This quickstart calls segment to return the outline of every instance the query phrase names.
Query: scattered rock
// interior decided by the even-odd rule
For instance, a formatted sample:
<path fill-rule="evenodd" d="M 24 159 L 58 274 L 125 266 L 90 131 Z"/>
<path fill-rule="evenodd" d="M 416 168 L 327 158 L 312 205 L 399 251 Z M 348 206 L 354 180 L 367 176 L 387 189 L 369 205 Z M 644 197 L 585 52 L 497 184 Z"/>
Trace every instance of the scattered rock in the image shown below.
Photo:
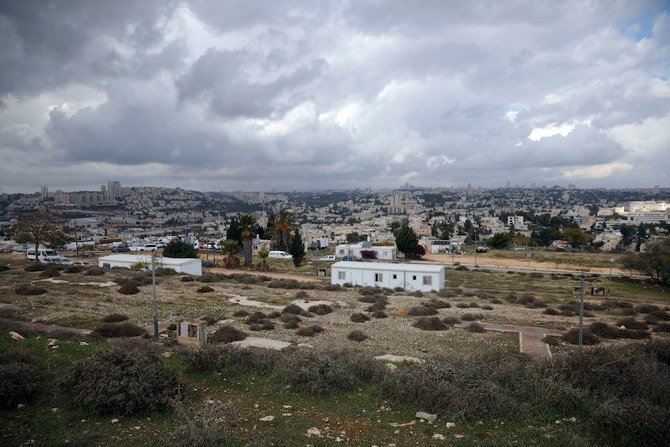
<path fill-rule="evenodd" d="M 21 409 L 25 408 L 25 404 L 19 403 L 21 404 L 18 404 L 16 408 L 19 409 Z"/>
<path fill-rule="evenodd" d="M 80 344 L 80 346 L 87 346 L 90 344 L 84 341 L 81 341 Z"/>
<path fill-rule="evenodd" d="M 414 419 L 413 421 L 406 423 L 389 423 L 389 425 L 396 428 L 410 426 L 415 425 L 416 421 Z"/>
<path fill-rule="evenodd" d="M 432 438 L 436 440 L 442 440 L 440 441 L 446 440 L 446 437 L 443 435 L 439 433 L 435 433 Z"/>
<path fill-rule="evenodd" d="M 115 418 L 111 420 L 111 423 L 115 423 L 119 422 L 119 419 Z"/>
<path fill-rule="evenodd" d="M 398 367 L 395 364 L 391 363 L 387 363 L 386 366 L 389 371 L 394 372 L 396 371 Z"/>
<path fill-rule="evenodd" d="M 457 439 L 461 439 L 465 437 L 464 435 L 460 434 L 455 434 L 455 438 Z"/>
<path fill-rule="evenodd" d="M 456 424 L 452 422 L 447 422 L 446 424 L 446 428 L 452 428 L 456 426 Z"/>
<path fill-rule="evenodd" d="M 314 427 L 312 427 L 307 430 L 307 436 L 309 437 L 316 436 L 320 437 L 321 436 L 321 432 L 318 428 Z"/>
<path fill-rule="evenodd" d="M 307 343 L 299 343 L 298 342 L 297 347 L 306 348 L 313 348 L 315 347 Z"/>
<path fill-rule="evenodd" d="M 260 421 L 265 422 L 270 422 L 274 420 L 275 418 L 276 417 L 269 415 L 271 416 L 266 416 L 259 419 Z"/>
<path fill-rule="evenodd" d="M 12 338 L 19 341 L 25 340 L 25 337 L 24 337 L 20 334 L 14 331 L 10 331 L 9 333 Z"/>
<path fill-rule="evenodd" d="M 166 358 L 170 358 L 173 354 L 172 352 L 168 351 L 161 354 Z"/>
<path fill-rule="evenodd" d="M 437 414 L 432 414 L 425 412 L 417 412 L 414 416 L 418 419 L 422 419 L 432 423 L 437 419 Z"/>

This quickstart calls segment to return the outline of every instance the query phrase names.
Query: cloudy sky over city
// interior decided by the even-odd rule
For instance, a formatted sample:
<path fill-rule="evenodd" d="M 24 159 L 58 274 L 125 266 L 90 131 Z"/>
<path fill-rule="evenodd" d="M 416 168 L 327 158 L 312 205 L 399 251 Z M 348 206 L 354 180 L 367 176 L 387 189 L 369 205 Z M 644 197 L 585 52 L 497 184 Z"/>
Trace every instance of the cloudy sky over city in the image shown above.
<path fill-rule="evenodd" d="M 97 189 L 110 178 L 126 185 L 157 185 L 204 190 L 288 190 L 395 187 L 407 182 L 419 186 L 503 186 L 507 184 L 623 187 L 670 186 L 670 10 L 666 1 L 394 1 L 206 1 L 134 0 L 92 1 L 0 1 L 0 192 L 31 192 L 46 184 L 52 190 Z"/>

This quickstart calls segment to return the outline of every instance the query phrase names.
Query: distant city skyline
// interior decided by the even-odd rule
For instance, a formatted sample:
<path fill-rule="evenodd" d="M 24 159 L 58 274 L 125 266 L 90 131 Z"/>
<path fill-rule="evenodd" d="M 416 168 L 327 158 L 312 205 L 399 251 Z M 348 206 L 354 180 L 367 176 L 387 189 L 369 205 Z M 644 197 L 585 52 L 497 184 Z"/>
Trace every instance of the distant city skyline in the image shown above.
<path fill-rule="evenodd" d="M 556 2 L 359 1 L 285 2 L 247 1 L 116 1 L 64 2 L 56 7 L 42 1 L 25 0 L 0 3 L 0 193 L 42 193 L 42 184 L 52 191 L 100 190 L 101 183 L 112 177 L 124 185 L 177 187 L 202 191 L 293 191 L 366 188 L 396 188 L 408 182 L 418 187 L 465 187 L 469 184 L 490 188 L 518 185 L 630 188 L 670 187 L 670 14 L 667 1 L 568 1 Z"/>

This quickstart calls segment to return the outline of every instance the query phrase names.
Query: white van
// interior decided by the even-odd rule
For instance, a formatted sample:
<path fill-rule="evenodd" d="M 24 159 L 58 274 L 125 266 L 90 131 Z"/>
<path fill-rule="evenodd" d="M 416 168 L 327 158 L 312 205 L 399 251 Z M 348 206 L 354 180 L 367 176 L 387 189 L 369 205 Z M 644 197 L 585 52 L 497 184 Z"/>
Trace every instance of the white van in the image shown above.
<path fill-rule="evenodd" d="M 47 258 L 51 258 L 58 257 L 57 251 L 49 249 L 41 248 L 38 251 L 38 257 L 39 261 L 44 262 Z M 35 249 L 31 248 L 26 251 L 26 256 L 28 260 L 36 260 Z"/>
<path fill-rule="evenodd" d="M 284 251 L 270 251 L 268 255 L 269 258 L 282 259 L 292 259 L 292 256 L 288 253 Z"/>

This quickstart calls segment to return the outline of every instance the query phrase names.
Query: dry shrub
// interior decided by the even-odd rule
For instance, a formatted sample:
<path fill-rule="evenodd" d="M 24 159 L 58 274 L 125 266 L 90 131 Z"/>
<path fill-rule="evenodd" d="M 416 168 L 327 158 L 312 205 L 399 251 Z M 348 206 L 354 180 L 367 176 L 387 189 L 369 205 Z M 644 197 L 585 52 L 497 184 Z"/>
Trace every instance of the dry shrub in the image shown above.
<path fill-rule="evenodd" d="M 303 310 L 299 313 L 299 315 L 307 318 L 311 318 L 315 315 L 309 311 Z"/>
<path fill-rule="evenodd" d="M 579 331 L 577 328 L 573 328 L 566 333 L 562 336 L 562 340 L 568 343 L 573 344 L 578 344 L 579 336 Z M 583 335 L 583 345 L 594 345 L 600 343 L 600 339 L 585 328 Z"/>
<path fill-rule="evenodd" d="M 647 314 L 654 317 L 656 317 L 658 321 L 659 320 L 666 321 L 670 320 L 670 314 L 669 314 L 664 310 L 658 309 L 654 309 Z"/>
<path fill-rule="evenodd" d="M 437 294 L 439 297 L 446 298 L 453 298 L 459 295 L 454 291 L 445 288 L 437 292 Z"/>
<path fill-rule="evenodd" d="M 77 265 L 70 265 L 63 270 L 64 273 L 72 274 L 77 273 L 79 273 L 83 271 L 83 269 L 81 266 Z"/>
<path fill-rule="evenodd" d="M 134 415 L 165 410 L 172 401 L 180 395 L 181 387 L 177 372 L 165 366 L 159 356 L 143 351 L 124 351 L 117 349 L 98 351 L 88 358 L 77 363 L 67 371 L 58 384 L 58 389 L 73 402 L 96 413 Z"/>
<path fill-rule="evenodd" d="M 214 325 L 219 321 L 225 318 L 225 315 L 215 315 L 205 314 L 207 315 L 200 316 L 198 319 L 206 322 L 210 326 Z"/>
<path fill-rule="evenodd" d="M 297 335 L 307 337 L 312 337 L 316 334 L 312 328 L 310 327 L 300 327 L 296 332 Z"/>
<path fill-rule="evenodd" d="M 456 304 L 457 309 L 458 308 L 469 308 L 469 304 L 468 303 L 460 302 Z"/>
<path fill-rule="evenodd" d="M 252 323 L 248 325 L 249 330 L 255 332 L 264 330 L 263 329 L 263 324 L 261 323 Z"/>
<path fill-rule="evenodd" d="M 279 318 L 282 316 L 281 312 L 277 311 L 271 311 L 268 315 L 267 313 L 267 318 L 274 319 Z"/>
<path fill-rule="evenodd" d="M 637 307 L 637 312 L 647 314 L 661 309 L 658 306 L 649 304 L 648 304 L 642 304 Z"/>
<path fill-rule="evenodd" d="M 119 293 L 126 295 L 131 295 L 139 293 L 140 291 L 137 284 L 133 282 L 130 282 L 123 284 L 118 290 Z"/>
<path fill-rule="evenodd" d="M 371 313 L 372 317 L 380 319 L 385 318 L 389 317 L 388 316 L 383 310 L 375 310 L 375 311 Z"/>
<path fill-rule="evenodd" d="M 382 302 L 377 302 L 372 304 L 365 309 L 368 312 L 373 312 L 379 310 L 386 310 L 386 304 Z"/>
<path fill-rule="evenodd" d="M 341 291 L 343 290 L 339 285 L 335 284 L 328 284 L 324 286 L 323 285 L 322 290 L 327 291 Z"/>
<path fill-rule="evenodd" d="M 424 306 L 433 308 L 438 309 L 451 308 L 451 304 L 443 300 L 431 299 L 431 300 L 424 304 Z"/>
<path fill-rule="evenodd" d="M 1 272 L 5 271 L 10 270 L 10 266 L 9 265 L 1 264 L 0 265 L 0 272 Z"/>
<path fill-rule="evenodd" d="M 420 306 L 415 306 L 411 307 L 408 311 L 408 315 L 413 316 L 422 316 L 435 315 L 438 313 L 437 309 L 430 307 L 419 305 Z"/>
<path fill-rule="evenodd" d="M 368 339 L 369 338 L 363 331 L 359 330 L 353 330 L 348 334 L 347 339 L 354 341 L 361 342 L 362 342 Z"/>
<path fill-rule="evenodd" d="M 548 305 L 543 301 L 530 294 L 525 294 L 517 300 L 518 303 L 523 305 L 528 308 L 544 308 Z"/>
<path fill-rule="evenodd" d="M 649 338 L 650 336 L 649 332 L 626 329 L 620 329 L 602 322 L 594 322 L 589 327 L 590 332 L 602 338 L 615 339 L 619 338 L 634 339 L 638 339 Z"/>
<path fill-rule="evenodd" d="M 485 305 L 481 306 L 481 309 L 486 310 L 493 310 L 494 308 L 492 306 L 488 305 Z"/>
<path fill-rule="evenodd" d="M 101 276 L 105 274 L 105 270 L 101 268 L 96 266 L 93 266 L 91 267 L 86 268 L 83 274 L 87 276 Z"/>
<path fill-rule="evenodd" d="M 543 314 L 547 315 L 551 315 L 554 316 L 559 315 L 560 312 L 557 309 L 548 307 L 549 308 L 544 309 Z"/>
<path fill-rule="evenodd" d="M 29 272 L 40 272 L 45 270 L 46 269 L 46 265 L 42 263 L 35 262 L 28 265 L 24 268 L 24 271 Z"/>
<path fill-rule="evenodd" d="M 481 333 L 485 332 L 485 331 L 484 327 L 479 324 L 480 323 L 472 322 L 467 326 L 467 330 L 470 332 Z"/>
<path fill-rule="evenodd" d="M 360 295 L 367 296 L 371 295 L 375 295 L 381 293 L 381 289 L 376 287 L 360 287 L 358 291 Z"/>
<path fill-rule="evenodd" d="M 299 322 L 297 321 L 286 321 L 284 324 L 284 328 L 287 329 L 295 329 L 299 328 Z"/>
<path fill-rule="evenodd" d="M 297 298 L 295 299 L 301 299 L 305 300 L 309 298 L 309 294 L 306 291 L 302 290 L 298 292 L 297 292 L 295 297 Z"/>
<path fill-rule="evenodd" d="M 360 302 L 374 304 L 378 303 L 387 304 L 388 304 L 388 299 L 386 296 L 382 295 L 368 295 L 358 298 L 359 303 Z"/>
<path fill-rule="evenodd" d="M 280 353 L 276 351 L 254 348 L 241 348 L 234 345 L 226 344 L 212 344 L 196 350 L 182 350 L 182 358 L 187 369 L 193 371 L 216 371 L 226 378 L 248 373 L 254 373 L 265 375 L 272 371 Z"/>
<path fill-rule="evenodd" d="M 448 316 L 443 319 L 443 321 L 444 323 L 450 325 L 460 324 L 462 320 L 455 316 Z"/>
<path fill-rule="evenodd" d="M 325 329 L 321 326 L 317 324 L 314 324 L 309 326 L 309 328 L 317 334 L 325 331 Z"/>
<path fill-rule="evenodd" d="M 637 445 L 666 445 L 670 439 L 670 411 L 666 408 L 661 408 L 651 404 L 645 400 L 633 398 L 624 400 L 616 398 L 609 398 L 602 403 L 593 414 L 593 421 L 610 436 L 615 436 L 622 445 L 632 442 Z"/>
<path fill-rule="evenodd" d="M 128 316 L 116 313 L 112 313 L 101 318 L 100 321 L 106 323 L 114 323 L 128 320 L 129 318 Z"/>
<path fill-rule="evenodd" d="M 249 312 L 243 309 L 239 310 L 238 310 L 233 313 L 233 316 L 236 317 L 240 318 L 241 317 L 247 317 L 249 314 Z"/>
<path fill-rule="evenodd" d="M 621 319 L 617 321 L 616 325 L 619 327 L 623 326 L 627 329 L 634 330 L 648 330 L 648 325 L 635 319 L 636 318 L 626 317 L 628 318 Z"/>
<path fill-rule="evenodd" d="M 304 310 L 299 306 L 295 304 L 290 304 L 286 306 L 285 306 L 283 310 L 282 309 L 282 314 L 301 314 Z"/>
<path fill-rule="evenodd" d="M 196 280 L 191 276 L 181 276 L 180 278 L 180 282 L 193 282 Z"/>
<path fill-rule="evenodd" d="M 301 318 L 297 315 L 288 313 L 286 314 L 282 314 L 280 318 L 281 321 L 285 323 L 291 322 L 295 322 L 297 323 L 301 322 Z"/>
<path fill-rule="evenodd" d="M 263 312 L 259 311 L 256 311 L 251 314 L 248 317 L 245 321 L 245 324 L 250 324 L 257 323 L 262 324 L 262 323 L 267 317 Z"/>
<path fill-rule="evenodd" d="M 411 292 L 410 295 L 416 297 L 423 297 L 424 295 L 422 291 L 418 290 Z"/>
<path fill-rule="evenodd" d="M 198 293 L 206 293 L 213 292 L 214 290 L 212 287 L 208 286 L 201 286 L 195 291 Z"/>
<path fill-rule="evenodd" d="M 370 320 L 370 317 L 362 313 L 353 313 L 350 318 L 351 321 L 355 323 L 363 323 Z"/>
<path fill-rule="evenodd" d="M 210 273 L 205 273 L 198 278 L 198 281 L 204 283 L 213 283 L 218 282 L 222 279 L 220 277 L 214 274 Z"/>
<path fill-rule="evenodd" d="M 283 355 L 277 365 L 275 372 L 278 379 L 297 388 L 316 395 L 330 395 L 335 393 L 352 391 L 364 384 L 377 381 L 380 376 L 385 373 L 384 365 L 361 353 L 346 351 L 329 351 L 297 350 Z"/>
<path fill-rule="evenodd" d="M 333 308 L 331 306 L 324 304 L 321 304 L 317 305 L 308 307 L 308 311 L 313 313 L 317 315 L 325 315 L 333 312 Z"/>
<path fill-rule="evenodd" d="M 657 332 L 668 333 L 670 332 L 670 323 L 659 323 L 654 327 L 653 332 Z"/>
<path fill-rule="evenodd" d="M 38 390 L 42 376 L 36 364 L 37 360 L 28 352 L 17 350 L 3 352 L 0 361 L 0 408 L 13 408 L 20 404 L 25 404 L 35 395 Z"/>
<path fill-rule="evenodd" d="M 104 323 L 95 328 L 93 332 L 97 335 L 105 338 L 128 337 L 133 337 L 145 335 L 146 331 L 142 328 L 132 323 L 127 322 L 123 323 Z"/>
<path fill-rule="evenodd" d="M 461 316 L 462 321 L 470 321 L 481 320 L 485 319 L 485 315 L 481 313 L 466 313 Z"/>
<path fill-rule="evenodd" d="M 28 296 L 36 295 L 40 295 L 48 293 L 46 289 L 38 287 L 34 287 L 27 285 L 19 285 L 13 290 L 17 295 Z"/>
<path fill-rule="evenodd" d="M 435 331 L 446 330 L 450 328 L 441 320 L 437 317 L 423 317 L 416 320 L 412 325 L 412 326 L 422 330 Z"/>
<path fill-rule="evenodd" d="M 208 336 L 208 342 L 217 343 L 230 343 L 236 341 L 244 340 L 246 338 L 246 334 L 244 332 L 229 325 L 224 325 L 218 329 L 212 334 Z"/>

